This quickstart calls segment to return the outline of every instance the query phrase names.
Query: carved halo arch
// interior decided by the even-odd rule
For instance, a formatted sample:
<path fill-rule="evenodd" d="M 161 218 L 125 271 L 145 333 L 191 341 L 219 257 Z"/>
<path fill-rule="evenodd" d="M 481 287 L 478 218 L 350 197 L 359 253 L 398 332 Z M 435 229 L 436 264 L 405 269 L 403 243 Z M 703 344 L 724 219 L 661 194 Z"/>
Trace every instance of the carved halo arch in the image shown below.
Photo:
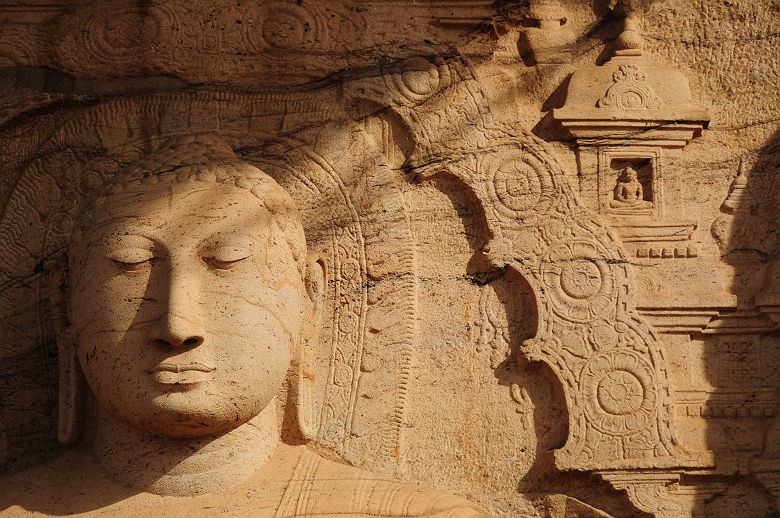
<path fill-rule="evenodd" d="M 228 141 L 241 159 L 259 166 L 290 192 L 301 214 L 309 248 L 324 254 L 328 263 L 328 296 L 325 322 L 320 337 L 317 392 L 322 398 L 316 441 L 331 448 L 353 463 L 391 471 L 399 442 L 415 329 L 414 257 L 411 230 L 399 186 L 400 176 L 390 171 L 365 134 L 355 123 L 327 123 L 331 115 L 302 96 L 201 94 L 152 96 L 114 101 L 77 111 L 52 137 L 46 140 L 22 170 L 0 218 L 0 286 L 0 341 L 3 359 L 36 352 L 50 343 L 65 318 L 64 303 L 48 272 L 67 250 L 72 225 L 86 197 L 108 178 L 177 134 L 212 133 Z M 297 113 L 319 117 L 323 124 L 284 137 L 269 129 Z M 60 358 L 61 388 L 77 387 L 78 370 L 73 359 Z M 61 406 L 78 405 L 79 393 L 62 389 Z M 77 433 L 78 424 L 61 415 L 65 436 Z M 46 394 L 56 393 L 56 387 L 38 388 Z M 26 383 L 40 383 L 30 371 Z"/>
<path fill-rule="evenodd" d="M 487 130 L 493 133 L 490 146 L 462 151 L 429 167 L 423 163 L 412 167 L 419 180 L 445 171 L 458 177 L 481 202 L 492 238 L 482 253 L 496 269 L 512 268 L 527 281 L 534 294 L 538 324 L 535 337 L 525 341 L 519 352 L 529 360 L 549 364 L 561 384 L 569 414 L 569 437 L 563 448 L 555 451 L 556 465 L 561 469 L 595 470 L 679 467 L 696 461 L 676 442 L 673 432 L 671 391 L 666 362 L 657 335 L 635 312 L 627 260 L 616 238 L 596 217 L 580 206 L 557 162 L 537 139 L 523 130 L 496 126 Z"/>

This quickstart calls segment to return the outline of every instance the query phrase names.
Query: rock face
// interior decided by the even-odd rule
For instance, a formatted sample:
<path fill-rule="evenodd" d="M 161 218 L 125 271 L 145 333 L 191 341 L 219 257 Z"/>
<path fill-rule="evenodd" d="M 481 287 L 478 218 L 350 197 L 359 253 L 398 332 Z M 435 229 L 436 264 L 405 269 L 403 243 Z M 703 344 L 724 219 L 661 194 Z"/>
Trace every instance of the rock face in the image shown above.
<path fill-rule="evenodd" d="M 0 468 L 0 507 L 10 516 L 78 513 L 260 516 L 603 517 L 767 516 L 780 511 L 780 371 L 779 188 L 780 6 L 770 0 L 743 2 L 660 0 L 650 2 L 357 0 L 43 2 L 0 0 Z"/>

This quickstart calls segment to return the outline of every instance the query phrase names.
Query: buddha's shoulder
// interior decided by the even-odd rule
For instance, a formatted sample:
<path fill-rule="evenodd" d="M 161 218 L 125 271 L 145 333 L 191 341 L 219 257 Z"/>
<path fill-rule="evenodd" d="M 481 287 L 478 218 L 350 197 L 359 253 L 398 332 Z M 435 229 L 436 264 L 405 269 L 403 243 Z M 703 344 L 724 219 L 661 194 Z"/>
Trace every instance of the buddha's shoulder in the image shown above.
<path fill-rule="evenodd" d="M 289 453 L 297 457 L 285 497 L 280 504 L 281 516 L 334 516 L 399 517 L 461 518 L 478 518 L 491 516 L 488 512 L 465 499 L 446 492 L 383 476 L 330 459 L 304 448 L 304 451 Z M 291 509 L 306 510 L 300 514 L 296 514 Z M 285 515 L 285 509 L 290 509 L 290 513 Z"/>
<path fill-rule="evenodd" d="M 0 517 L 59 516 L 70 515 L 110 517 L 166 515 L 171 518 L 209 515 L 293 518 L 317 517 L 384 518 L 478 518 L 490 516 L 486 511 L 462 498 L 440 491 L 378 475 L 322 456 L 303 446 L 281 446 L 267 463 L 249 479 L 238 485 L 215 494 L 181 498 L 155 495 L 134 489 L 110 478 L 90 453 L 75 450 L 47 463 L 0 480 Z"/>
<path fill-rule="evenodd" d="M 54 459 L 42 464 L 0 479 L 0 514 L 3 518 L 12 516 L 49 515 L 71 514 L 83 507 L 84 500 L 90 500 L 90 508 L 98 508 L 105 502 L 111 502 L 125 499 L 130 492 L 129 488 L 112 480 L 95 462 L 88 450 L 73 449 Z"/>

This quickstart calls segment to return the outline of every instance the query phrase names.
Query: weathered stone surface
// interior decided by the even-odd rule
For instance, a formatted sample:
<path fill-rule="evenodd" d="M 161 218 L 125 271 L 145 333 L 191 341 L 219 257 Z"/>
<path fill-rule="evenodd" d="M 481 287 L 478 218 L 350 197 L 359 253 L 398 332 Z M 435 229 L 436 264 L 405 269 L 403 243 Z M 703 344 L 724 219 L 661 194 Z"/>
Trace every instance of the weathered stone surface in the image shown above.
<path fill-rule="evenodd" d="M 774 1 L 501 1 L 48 2 L 0 1 L 0 243 L 0 460 L 7 474 L 0 497 L 8 513 L 209 514 L 288 516 L 329 515 L 438 516 L 764 516 L 780 511 L 780 460 L 777 409 L 780 374 L 778 247 L 778 111 L 780 6 Z"/>

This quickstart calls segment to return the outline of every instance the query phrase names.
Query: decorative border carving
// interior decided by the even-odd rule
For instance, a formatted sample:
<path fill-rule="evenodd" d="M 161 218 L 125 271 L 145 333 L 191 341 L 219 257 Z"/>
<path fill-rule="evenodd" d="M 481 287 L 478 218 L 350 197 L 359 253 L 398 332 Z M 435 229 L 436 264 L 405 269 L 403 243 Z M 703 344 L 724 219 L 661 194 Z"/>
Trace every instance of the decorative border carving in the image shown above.
<path fill-rule="evenodd" d="M 567 401 L 570 436 L 564 448 L 554 452 L 558 468 L 578 470 L 673 467 L 696 462 L 674 440 L 672 432 L 672 403 L 669 376 L 661 345 L 656 335 L 634 310 L 626 258 L 616 240 L 597 219 L 578 206 L 555 162 L 534 139 L 525 134 L 522 139 L 506 139 L 491 149 L 474 150 L 457 161 L 416 170 L 420 179 L 444 169 L 462 179 L 483 203 L 492 236 L 486 255 L 496 269 L 513 268 L 523 276 L 534 290 L 539 318 L 537 335 L 522 345 L 521 352 L 528 360 L 547 362 L 561 381 Z M 509 190 L 523 205 L 511 215 L 510 208 L 494 191 L 495 168 L 484 166 L 497 161 L 506 164 L 544 164 L 538 168 L 518 167 L 516 181 Z M 545 175 L 542 180 L 528 179 L 531 171 Z"/>
<path fill-rule="evenodd" d="M 639 69 L 637 65 L 631 64 L 619 65 L 618 70 L 614 72 L 613 77 L 614 84 L 610 86 L 604 96 L 597 101 L 597 108 L 614 108 L 622 110 L 651 109 L 659 108 L 663 105 L 660 99 L 647 83 L 647 75 Z"/>

